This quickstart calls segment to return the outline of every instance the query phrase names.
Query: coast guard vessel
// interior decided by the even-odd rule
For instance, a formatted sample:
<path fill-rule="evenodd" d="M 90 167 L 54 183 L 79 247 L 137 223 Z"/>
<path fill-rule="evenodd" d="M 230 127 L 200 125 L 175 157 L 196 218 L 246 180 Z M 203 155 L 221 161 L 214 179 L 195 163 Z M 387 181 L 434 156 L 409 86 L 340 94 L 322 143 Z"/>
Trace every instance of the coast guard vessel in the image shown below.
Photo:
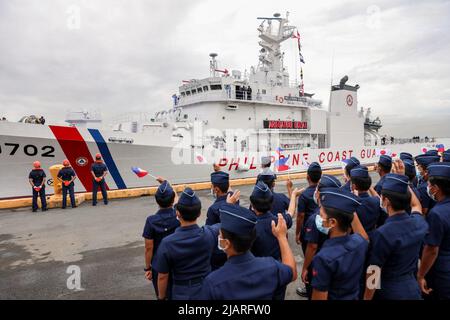
<path fill-rule="evenodd" d="M 340 84 L 332 85 L 328 107 L 312 93 L 304 92 L 302 83 L 293 84 L 285 66 L 281 44 L 289 39 L 296 38 L 300 40 L 296 27 L 289 24 L 288 18 L 276 13 L 273 17 L 258 18 L 261 22 L 258 28 L 260 50 L 258 62 L 247 74 L 236 70 L 219 69 L 216 53 L 210 54 L 210 77 L 185 81 L 173 97 L 173 105 L 153 116 L 147 115 L 138 119 L 125 119 L 107 128 L 103 128 L 99 115 L 93 115 L 88 112 L 69 113 L 66 126 L 26 123 L 33 121 L 12 122 L 0 121 L 0 198 L 18 197 L 30 194 L 27 177 L 33 161 L 40 160 L 44 169 L 68 159 L 77 174 L 76 191 L 92 191 L 90 169 L 95 153 L 101 153 L 110 173 L 106 178 L 108 189 L 122 189 L 157 185 L 156 181 L 148 177 L 140 179 L 132 172 L 131 167 L 138 167 L 149 171 L 152 175 L 165 177 L 174 183 L 186 183 L 208 181 L 213 162 L 218 164 L 234 178 L 254 177 L 259 173 L 261 156 L 272 155 L 272 169 L 280 173 L 292 173 L 305 171 L 309 163 L 316 161 L 326 168 L 342 167 L 342 161 L 354 155 L 366 164 L 377 162 L 379 154 L 388 153 L 394 156 L 402 150 L 418 155 L 424 147 L 433 148 L 439 141 L 430 140 L 425 143 L 413 143 L 407 140 L 385 140 L 378 132 L 382 125 L 379 119 L 371 120 L 370 110 L 358 109 L 358 85 L 350 85 L 348 77 L 341 78 Z"/>

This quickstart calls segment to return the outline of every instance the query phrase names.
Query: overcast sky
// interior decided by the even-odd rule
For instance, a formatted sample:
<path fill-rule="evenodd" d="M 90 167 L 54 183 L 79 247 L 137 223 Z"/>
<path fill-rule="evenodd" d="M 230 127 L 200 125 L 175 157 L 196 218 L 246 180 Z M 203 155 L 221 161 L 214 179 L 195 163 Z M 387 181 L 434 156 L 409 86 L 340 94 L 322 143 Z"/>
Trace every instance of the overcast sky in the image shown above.
<path fill-rule="evenodd" d="M 303 43 L 305 89 L 328 104 L 332 59 L 334 51 L 334 83 L 347 74 L 351 84 L 360 84 L 359 106 L 372 107 L 373 115 L 379 115 L 385 125 L 385 131 L 397 136 L 430 135 L 450 137 L 450 1 L 439 0 L 415 1 L 402 0 L 344 1 L 236 1 L 191 0 L 187 1 L 149 0 L 43 0 L 39 1 L 17 0 L 0 0 L 0 116 L 6 115 L 11 121 L 30 114 L 43 115 L 51 121 L 61 121 L 69 109 L 99 109 L 106 118 L 125 112 L 153 112 L 171 107 L 171 95 L 176 92 L 182 80 L 209 76 L 209 52 L 218 52 L 220 66 L 229 69 L 248 69 L 257 63 L 258 49 L 257 16 L 269 16 L 276 12 L 290 12 L 290 22 L 299 28 Z M 285 42 L 283 48 L 293 81 L 299 68 L 295 40 Z"/>

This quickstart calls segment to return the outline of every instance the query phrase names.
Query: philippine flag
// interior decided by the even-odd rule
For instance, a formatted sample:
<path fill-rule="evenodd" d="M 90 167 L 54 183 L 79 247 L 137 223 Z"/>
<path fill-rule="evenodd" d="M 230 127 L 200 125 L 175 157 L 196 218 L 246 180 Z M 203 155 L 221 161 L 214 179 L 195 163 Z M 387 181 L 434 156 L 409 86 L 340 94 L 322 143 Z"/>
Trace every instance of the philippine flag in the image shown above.
<path fill-rule="evenodd" d="M 147 171 L 142 169 L 138 167 L 132 167 L 131 170 L 140 178 L 144 177 L 144 176 L 148 175 L 148 172 Z"/>
<path fill-rule="evenodd" d="M 442 144 L 438 144 L 437 143 L 436 148 L 438 151 L 439 152 L 444 152 L 445 150 L 445 146 Z"/>
<path fill-rule="evenodd" d="M 195 156 L 195 163 L 198 164 L 207 164 L 207 159 L 202 155 L 198 153 Z"/>

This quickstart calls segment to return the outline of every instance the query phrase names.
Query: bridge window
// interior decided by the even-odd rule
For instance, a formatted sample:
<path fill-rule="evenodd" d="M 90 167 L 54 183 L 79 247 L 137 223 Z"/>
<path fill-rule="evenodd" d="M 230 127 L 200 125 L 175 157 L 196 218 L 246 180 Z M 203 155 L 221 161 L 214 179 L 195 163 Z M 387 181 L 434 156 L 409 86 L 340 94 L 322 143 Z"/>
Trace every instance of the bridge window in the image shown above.
<path fill-rule="evenodd" d="M 199 88 L 197 88 L 198 93 L 202 93 L 203 91 L 201 87 Z"/>
<path fill-rule="evenodd" d="M 191 92 L 190 91 L 186 91 L 186 95 L 189 96 L 191 95 Z"/>
<path fill-rule="evenodd" d="M 205 92 L 209 90 L 208 86 L 204 86 L 203 88 L 203 92 L 204 90 Z"/>
<path fill-rule="evenodd" d="M 211 85 L 211 90 L 222 90 L 222 85 Z"/>
<path fill-rule="evenodd" d="M 192 89 L 192 93 L 193 95 L 197 93 L 197 90 L 196 89 Z"/>
<path fill-rule="evenodd" d="M 185 96 L 185 92 L 181 92 L 181 96 L 184 97 Z"/>

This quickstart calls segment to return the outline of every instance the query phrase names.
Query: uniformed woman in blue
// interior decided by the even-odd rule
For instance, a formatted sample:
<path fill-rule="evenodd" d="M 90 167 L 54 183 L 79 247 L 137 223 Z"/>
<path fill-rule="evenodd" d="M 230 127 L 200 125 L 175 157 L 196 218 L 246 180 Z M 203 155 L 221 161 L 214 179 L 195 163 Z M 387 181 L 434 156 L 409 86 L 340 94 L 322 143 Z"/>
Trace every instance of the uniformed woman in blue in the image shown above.
<path fill-rule="evenodd" d="M 392 159 L 390 156 L 386 155 L 381 155 L 377 164 L 376 169 L 380 177 L 380 179 L 377 183 L 374 188 L 377 193 L 380 194 L 381 192 L 383 183 L 386 175 L 390 173 L 392 168 Z"/>
<path fill-rule="evenodd" d="M 158 274 L 152 266 L 155 264 L 157 252 L 161 242 L 163 239 L 174 232 L 176 228 L 180 226 L 180 223 L 176 217 L 176 213 L 173 206 L 176 199 L 176 194 L 168 181 L 161 178 L 159 178 L 160 185 L 155 194 L 155 199 L 160 209 L 154 214 L 147 217 L 142 236 L 145 240 L 145 277 L 152 281 L 155 291 L 157 297 L 158 295 L 158 289 L 157 284 L 158 278 Z M 170 298 L 171 288 L 171 279 L 169 279 L 169 285 L 167 291 L 167 297 Z"/>
<path fill-rule="evenodd" d="M 360 205 L 360 203 L 354 195 L 341 189 L 331 188 L 325 188 L 320 190 L 320 214 L 316 218 L 317 227 L 322 232 L 328 235 L 329 239 L 325 241 L 321 249 L 314 258 L 312 264 L 312 279 L 311 284 L 313 288 L 312 300 L 358 300 L 360 281 L 363 271 L 365 258 L 368 248 L 367 236 L 355 212 Z M 353 228 L 354 234 L 349 234 L 351 229 Z"/>
<path fill-rule="evenodd" d="M 431 198 L 435 200 L 436 204 L 430 211 L 427 216 L 427 220 L 429 225 L 429 232 L 425 238 L 425 245 L 423 250 L 420 268 L 418 274 L 418 281 L 423 293 L 431 296 L 436 299 L 450 300 L 450 162 L 433 163 L 428 166 L 428 192 Z"/>
<path fill-rule="evenodd" d="M 421 213 L 420 203 L 414 194 L 410 192 L 409 181 L 405 175 L 393 173 L 386 176 L 381 193 L 380 204 L 389 216 L 384 225 L 377 229 L 371 237 L 371 250 L 369 256 L 369 262 L 370 268 L 375 268 L 375 275 L 380 275 L 379 284 L 380 289 L 375 292 L 375 288 L 366 287 L 364 299 L 369 301 L 373 298 L 381 300 L 412 300 L 421 299 L 420 291 L 416 278 L 417 267 L 420 249 L 428 229 L 428 225 Z M 406 209 L 411 206 L 411 214 L 407 213 Z M 368 274 L 368 278 L 374 274 Z"/>
<path fill-rule="evenodd" d="M 257 219 L 254 213 L 247 209 L 234 204 L 230 204 L 221 208 L 221 226 L 218 245 L 226 253 L 228 260 L 223 267 L 209 274 L 204 281 L 200 297 L 203 300 L 271 300 L 276 298 L 279 291 L 297 278 L 296 263 L 287 239 L 287 227 L 282 215 L 278 214 L 277 223 L 271 223 L 273 236 L 277 239 L 281 254 L 281 262 L 269 257 L 256 257 L 249 251 L 256 236 Z"/>
<path fill-rule="evenodd" d="M 268 186 L 272 193 L 273 197 L 272 207 L 271 211 L 275 214 L 280 213 L 285 213 L 289 208 L 290 201 L 289 197 L 282 193 L 275 192 L 276 175 L 272 170 L 267 170 L 258 175 L 257 182 L 260 181 L 264 182 Z M 292 181 L 288 186 L 288 191 L 290 195 L 292 185 Z"/>
<path fill-rule="evenodd" d="M 316 225 L 316 216 L 320 214 L 320 209 L 318 206 L 313 215 L 310 216 L 306 222 L 305 229 L 305 235 L 304 239 L 306 243 L 306 249 L 301 276 L 302 281 L 305 285 L 306 293 L 297 289 L 297 294 L 304 297 L 311 299 L 312 291 L 311 285 L 312 271 L 311 264 L 314 257 L 320 250 L 324 242 L 328 239 L 328 235 L 319 230 Z M 342 186 L 340 181 L 332 175 L 322 175 L 314 196 L 316 202 L 320 207 L 320 190 L 324 188 L 336 188 L 338 189 Z"/>
<path fill-rule="evenodd" d="M 351 192 L 351 184 L 350 171 L 354 168 L 360 165 L 360 160 L 355 157 L 351 157 L 351 158 L 343 160 L 344 163 L 346 163 L 346 165 L 344 168 L 344 173 L 343 171 L 345 183 L 341 188 L 346 191 L 349 192 Z"/>
<path fill-rule="evenodd" d="M 200 200 L 194 191 L 188 187 L 181 194 L 176 207 L 176 215 L 180 222 L 180 227 L 176 229 L 174 233 L 163 239 L 159 247 L 156 258 L 156 262 L 153 266 L 158 274 L 158 300 L 167 299 L 167 290 L 169 279 L 169 273 L 173 278 L 173 285 L 171 298 L 174 300 L 191 300 L 198 299 L 203 280 L 211 272 L 211 258 L 213 250 L 217 245 L 217 241 L 219 232 L 219 224 L 211 226 L 198 227 L 197 220 L 201 212 L 201 204 Z"/>
<path fill-rule="evenodd" d="M 428 173 L 427 169 L 430 164 L 435 163 L 440 161 L 440 157 L 438 156 L 426 154 L 422 154 L 415 158 L 421 178 L 417 188 L 419 192 L 420 196 L 419 200 L 420 200 L 422 208 L 422 212 L 425 216 L 434 205 L 436 203 L 430 198 L 427 192 L 427 188 L 428 184 L 427 182 L 428 178 Z"/>

